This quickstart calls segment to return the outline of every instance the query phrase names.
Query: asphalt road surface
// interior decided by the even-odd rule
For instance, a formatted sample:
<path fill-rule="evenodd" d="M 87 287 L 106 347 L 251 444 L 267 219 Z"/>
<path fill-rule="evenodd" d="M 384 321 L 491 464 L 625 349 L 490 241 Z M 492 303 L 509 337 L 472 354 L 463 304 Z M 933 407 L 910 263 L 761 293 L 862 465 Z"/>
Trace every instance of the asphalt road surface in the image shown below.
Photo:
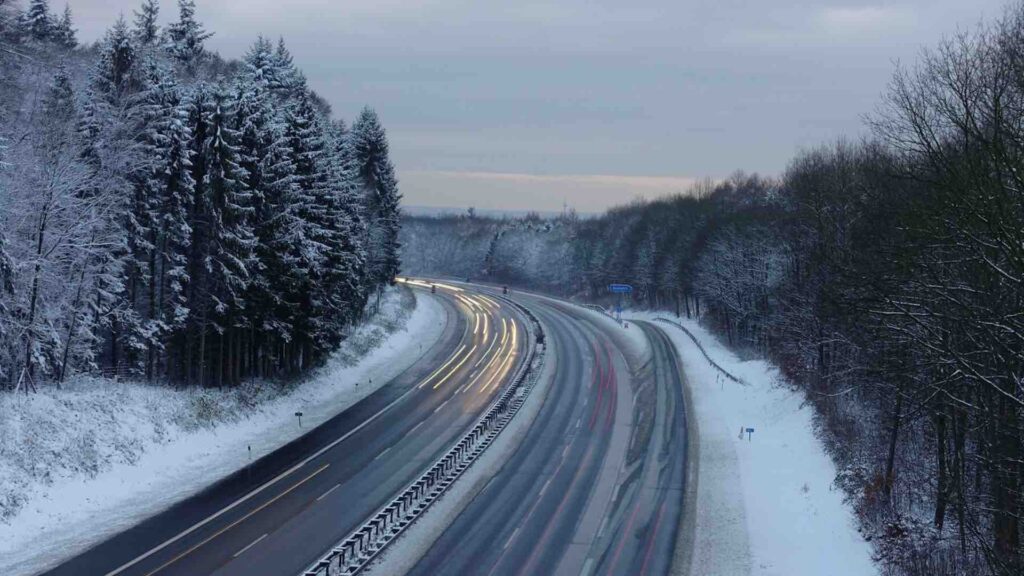
<path fill-rule="evenodd" d="M 424 357 L 405 372 L 357 404 L 306 435 L 209 488 L 68 561 L 48 574 L 105 576 L 293 575 L 299 573 L 366 519 L 435 460 L 475 421 L 518 367 L 526 345 L 524 317 L 498 299 L 447 285 L 436 290 L 447 310 L 449 323 L 437 343 L 426 343 Z"/>
<path fill-rule="evenodd" d="M 673 347 L 660 328 L 642 322 L 629 328 L 642 330 L 650 342 L 650 357 L 628 360 L 608 331 L 613 329 L 573 307 L 542 298 L 516 296 L 536 314 L 545 327 L 556 364 L 554 382 L 533 425 L 511 458 L 445 531 L 409 574 L 418 576 L 457 575 L 619 574 L 624 575 L 666 574 L 670 572 L 684 496 L 686 448 L 680 365 Z"/>

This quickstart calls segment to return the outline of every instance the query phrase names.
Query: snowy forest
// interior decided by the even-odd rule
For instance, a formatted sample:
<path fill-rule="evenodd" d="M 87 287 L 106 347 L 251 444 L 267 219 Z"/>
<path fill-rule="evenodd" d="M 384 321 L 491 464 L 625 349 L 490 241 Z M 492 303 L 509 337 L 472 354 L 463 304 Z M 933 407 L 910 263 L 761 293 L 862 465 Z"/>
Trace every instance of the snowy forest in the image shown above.
<path fill-rule="evenodd" d="M 680 196 L 627 205 L 598 216 L 487 218 L 472 214 L 405 218 L 401 235 L 404 268 L 409 273 L 444 275 L 527 287 L 589 302 L 610 302 L 606 285 L 620 281 L 634 285 L 634 304 L 699 318 L 742 354 L 770 358 L 793 385 L 805 390 L 821 432 L 840 472 L 835 482 L 853 502 L 865 537 L 872 541 L 886 575 L 1023 574 L 1021 520 L 1024 509 L 1024 110 L 1024 5 L 1018 3 L 999 20 L 954 36 L 922 55 L 918 65 L 898 68 L 877 109 L 867 117 L 871 136 L 859 142 L 844 141 L 798 154 L 778 179 L 739 174 L 720 182 L 709 181 Z"/>
<path fill-rule="evenodd" d="M 241 61 L 225 60 L 203 46 L 212 35 L 200 23 L 193 0 L 178 0 L 178 18 L 165 27 L 158 26 L 158 1 L 144 0 L 129 22 L 123 16 L 94 45 L 78 45 L 70 6 L 56 14 L 46 0 L 0 1 L 0 389 L 28 391 L 86 372 L 201 386 L 231 386 L 248 377 L 288 377 L 321 363 L 379 297 L 398 271 L 399 193 L 384 131 L 375 112 L 367 107 L 350 126 L 332 117 L 329 105 L 308 86 L 284 42 L 258 37 Z"/>

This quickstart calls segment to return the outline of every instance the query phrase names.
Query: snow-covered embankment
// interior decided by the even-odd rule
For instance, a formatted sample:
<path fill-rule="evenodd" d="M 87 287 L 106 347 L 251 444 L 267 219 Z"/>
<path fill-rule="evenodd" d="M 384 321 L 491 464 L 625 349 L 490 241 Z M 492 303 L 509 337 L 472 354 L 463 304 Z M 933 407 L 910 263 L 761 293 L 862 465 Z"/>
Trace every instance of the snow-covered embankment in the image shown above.
<path fill-rule="evenodd" d="M 249 384 L 234 390 L 176 390 L 168 387 L 81 377 L 60 390 L 47 389 L 29 396 L 0 396 L 0 575 L 32 574 L 67 558 L 165 508 L 281 446 L 347 408 L 414 363 L 426 348 L 419 343 L 435 341 L 446 323 L 445 311 L 435 298 L 420 292 L 414 297 L 406 288 L 389 289 L 379 313 L 354 331 L 326 366 L 298 385 L 283 386 L 264 383 Z M 294 414 L 303 411 L 301 430 Z"/>
<path fill-rule="evenodd" d="M 842 491 L 832 486 L 837 470 L 814 432 L 812 408 L 804 403 L 804 393 L 788 386 L 774 367 L 762 360 L 742 361 L 695 321 L 673 319 L 691 332 L 713 361 L 745 383 L 739 384 L 721 375 L 681 329 L 658 321 L 678 349 L 689 388 L 692 415 L 696 420 L 697 443 L 698 463 L 691 574 L 866 576 L 878 573 L 871 559 L 870 545 L 858 534 L 852 509 L 844 503 Z M 627 318 L 649 320 L 667 316 L 662 313 L 635 313 Z"/>

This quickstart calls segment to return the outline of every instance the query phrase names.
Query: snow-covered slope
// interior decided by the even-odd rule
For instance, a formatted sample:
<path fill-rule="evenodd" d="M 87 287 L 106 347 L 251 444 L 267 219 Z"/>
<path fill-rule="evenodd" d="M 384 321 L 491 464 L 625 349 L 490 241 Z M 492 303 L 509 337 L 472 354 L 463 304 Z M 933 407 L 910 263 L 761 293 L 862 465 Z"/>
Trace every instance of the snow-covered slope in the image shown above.
<path fill-rule="evenodd" d="M 787 386 L 775 368 L 763 361 L 742 361 L 695 321 L 672 319 L 689 329 L 714 361 L 747 385 L 732 382 L 711 365 L 690 338 L 679 328 L 656 321 L 670 336 L 679 351 L 690 390 L 690 399 L 697 426 L 699 462 L 692 574 L 787 576 L 869 576 L 878 572 L 871 559 L 870 545 L 859 535 L 851 509 L 844 502 L 842 492 L 832 486 L 837 471 L 814 432 L 811 407 L 804 405 L 804 394 Z M 647 320 L 670 316 L 661 313 L 633 313 L 623 317 Z M 739 431 L 754 428 L 750 438 Z"/>
<path fill-rule="evenodd" d="M 159 511 L 284 444 L 360 400 L 420 357 L 422 342 L 435 340 L 443 328 L 446 313 L 433 297 L 399 288 L 388 291 L 380 313 L 355 331 L 326 366 L 303 383 L 293 386 L 251 385 L 235 391 L 175 390 L 166 387 L 83 378 L 70 383 L 63 391 L 47 389 L 29 396 L 0 396 L 0 575 L 13 576 L 39 571 Z M 293 414 L 302 410 L 302 430 Z"/>

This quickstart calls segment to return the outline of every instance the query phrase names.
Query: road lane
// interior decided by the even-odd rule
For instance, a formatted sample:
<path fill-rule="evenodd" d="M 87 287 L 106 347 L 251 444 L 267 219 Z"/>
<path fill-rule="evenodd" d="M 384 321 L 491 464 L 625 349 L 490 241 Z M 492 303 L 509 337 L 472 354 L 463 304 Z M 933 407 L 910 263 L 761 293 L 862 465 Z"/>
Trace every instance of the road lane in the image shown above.
<path fill-rule="evenodd" d="M 628 575 L 668 574 L 671 566 L 679 521 L 683 508 L 683 492 L 685 485 L 686 443 L 685 434 L 686 427 L 681 384 L 682 373 L 675 349 L 661 328 L 645 322 L 638 322 L 633 325 L 644 331 L 650 346 L 651 357 L 637 376 L 635 420 L 638 424 L 633 429 L 632 448 L 621 476 L 616 505 L 608 519 L 607 542 L 596 542 L 592 548 L 593 574 Z"/>
<path fill-rule="evenodd" d="M 522 358 L 522 317 L 508 306 L 454 289 L 440 288 L 437 294 L 447 302 L 450 323 L 440 341 L 428 350 L 427 358 L 325 425 L 200 494 L 123 533 L 53 570 L 51 574 L 146 575 L 261 574 L 297 573 L 366 518 L 437 457 L 472 424 Z M 458 394 L 464 384 L 479 379 L 496 384 L 489 388 Z"/>
<path fill-rule="evenodd" d="M 659 328 L 644 324 L 638 325 L 650 342 L 650 356 L 627 368 L 626 355 L 618 350 L 608 326 L 573 307 L 546 299 L 518 295 L 545 325 L 556 365 L 553 386 L 534 424 L 505 465 L 455 519 L 411 571 L 411 575 L 668 574 L 672 560 L 676 530 L 682 510 L 685 463 L 685 421 L 680 384 L 681 373 L 674 349 Z"/>

